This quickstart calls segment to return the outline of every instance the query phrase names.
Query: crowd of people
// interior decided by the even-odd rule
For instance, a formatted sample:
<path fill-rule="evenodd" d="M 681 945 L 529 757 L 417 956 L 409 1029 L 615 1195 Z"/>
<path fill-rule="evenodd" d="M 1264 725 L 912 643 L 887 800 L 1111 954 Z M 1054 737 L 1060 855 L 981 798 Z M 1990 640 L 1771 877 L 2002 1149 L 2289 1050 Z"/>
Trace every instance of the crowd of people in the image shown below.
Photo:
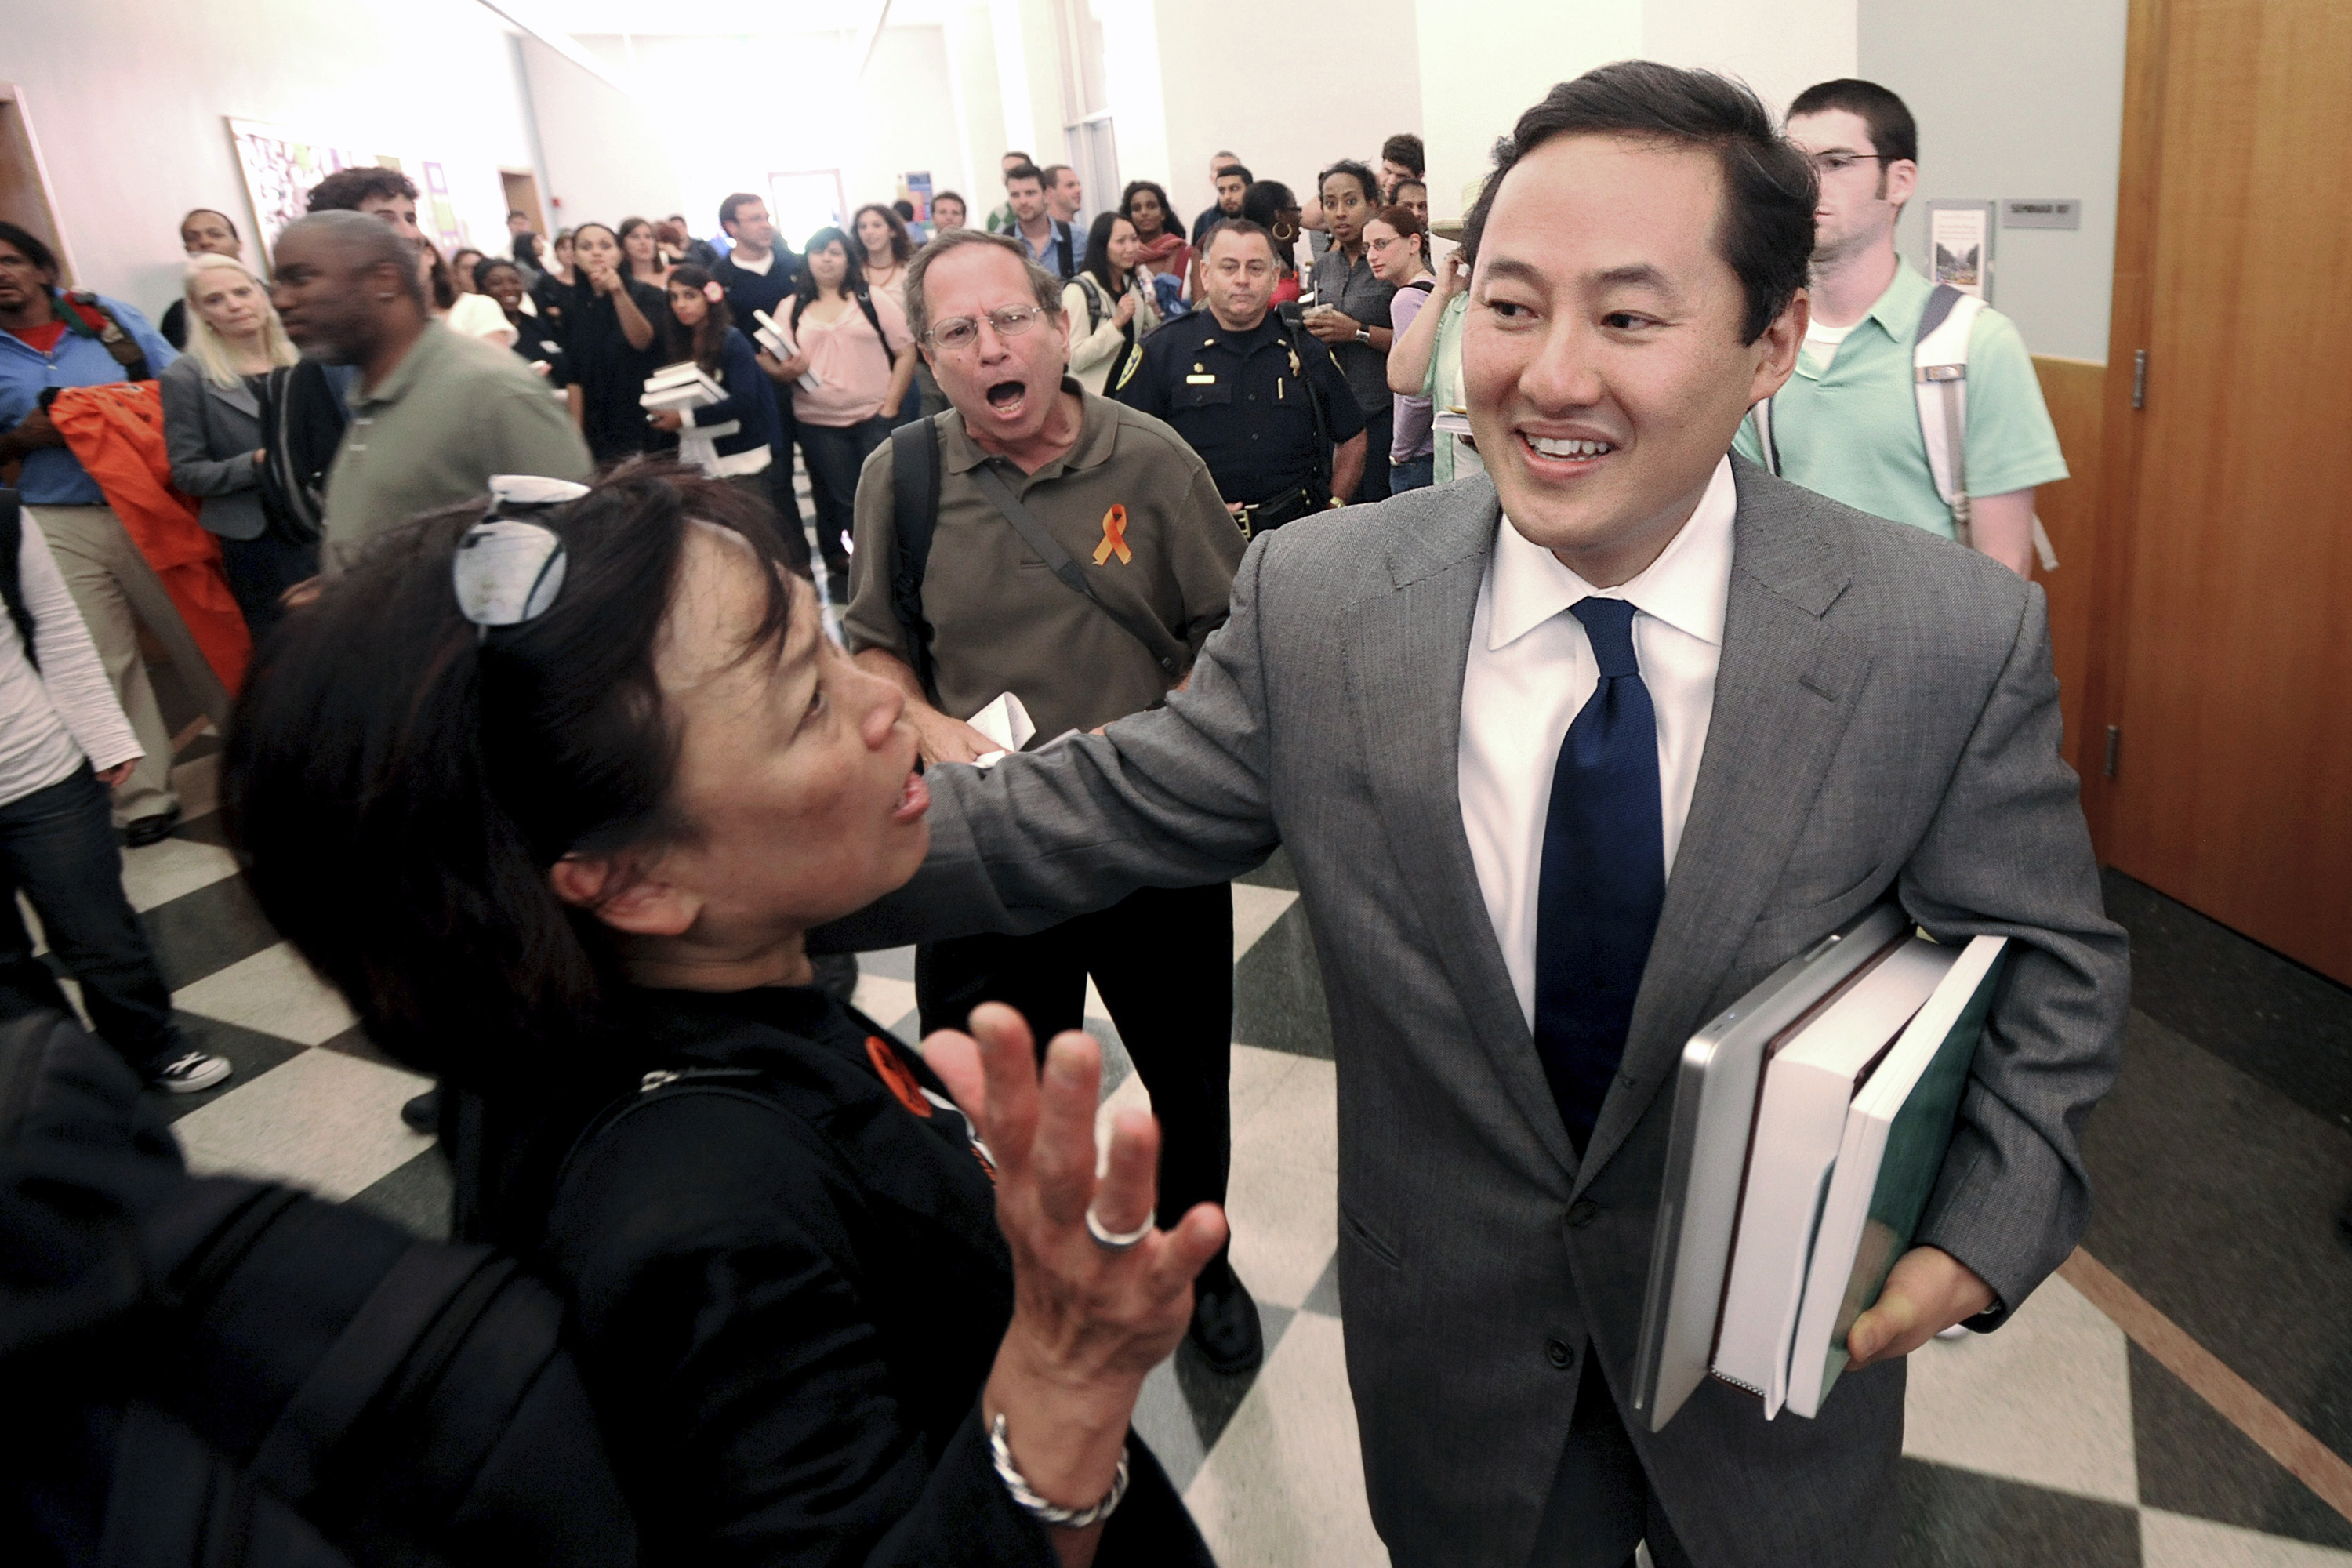
<path fill-rule="evenodd" d="M 1778 127 L 1744 88 L 1638 62 L 1564 83 L 1520 121 L 1446 255 L 1435 258 L 1422 142 L 1407 133 L 1295 189 L 1218 153 L 1214 206 L 1190 221 L 1146 178 L 1090 216 L 1077 173 L 1007 152 L 1002 204 L 972 227 L 961 195 L 869 205 L 790 247 L 757 194 L 729 195 L 711 238 L 638 216 L 445 254 L 417 229 L 416 187 L 390 168 L 332 174 L 258 266 L 229 213 L 185 215 L 186 282 L 155 330 L 127 302 L 69 291 L 39 237 L 0 223 L 0 463 L 8 467 L 0 858 L 128 1071 L 173 1092 L 218 1086 L 231 1064 L 184 1043 L 114 857 L 172 830 L 171 752 L 135 627 L 156 633 L 226 739 L 226 818 L 263 908 L 394 1058 L 438 1079 L 427 1104 L 456 1179 L 455 1237 L 529 1258 L 571 1301 L 571 1347 L 647 1550 L 667 1561 L 1205 1563 L 1176 1491 L 1128 1426 L 1145 1374 L 1181 1343 L 1223 1375 L 1263 1359 L 1259 1313 L 1226 1248 L 1234 878 L 1287 844 L 1317 930 L 1342 1060 L 1340 1273 L 1371 1507 L 1397 1562 L 1594 1563 L 1866 1562 L 1883 1543 L 1902 1383 L 1864 1373 L 1822 1422 L 1767 1426 L 1718 1388 L 1659 1436 L 1621 1415 L 1661 1131 L 1654 1051 L 1902 879 L 1938 936 L 1995 927 L 2021 950 L 1938 1208 L 1849 1348 L 1868 1367 L 1961 1321 L 1990 1329 L 2064 1255 L 2082 1222 L 2075 1128 L 2112 1073 L 2123 973 L 2063 765 L 2031 558 L 2032 487 L 2065 473 L 2013 327 L 1968 310 L 1965 487 L 1951 492 L 1911 372 L 1924 316 L 1953 308 L 1893 250 L 1919 154 L 1901 100 L 1868 82 L 1823 83 Z M 824 956 L 916 942 L 920 1053 L 854 1009 Z M 1091 977 L 1152 1100 L 1093 1146 L 1100 1053 L 1078 1026 Z M 1727 835 L 1821 795 L 1840 825 L 1749 853 Z M 0 932 L 5 988 L 64 1007 L 21 925 Z M 1722 940 L 1664 889 L 1707 882 Z M 151 415 L 99 399 L 158 382 Z M 1575 885 L 1635 890 L 1580 912 Z"/>

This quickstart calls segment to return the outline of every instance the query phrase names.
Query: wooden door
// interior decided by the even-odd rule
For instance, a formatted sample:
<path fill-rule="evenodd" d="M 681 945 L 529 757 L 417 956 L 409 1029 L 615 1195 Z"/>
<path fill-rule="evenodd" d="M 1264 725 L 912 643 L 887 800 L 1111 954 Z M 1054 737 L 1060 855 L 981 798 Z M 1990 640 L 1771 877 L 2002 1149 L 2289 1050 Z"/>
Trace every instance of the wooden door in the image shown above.
<path fill-rule="evenodd" d="M 543 236 L 550 235 L 541 200 L 535 174 L 530 171 L 500 169 L 500 179 L 509 211 L 521 211 L 530 219 L 533 231 Z"/>
<path fill-rule="evenodd" d="M 2342 981 L 2352 983 L 2352 6 L 2334 0 L 2143 0 L 2133 7 L 2133 57 L 2105 466 L 2120 476 L 2108 521 L 2124 551 L 2105 552 L 2099 569 L 2115 572 L 2105 689 L 2093 693 L 2105 723 L 2116 726 L 2113 775 L 2092 792 L 2105 858 L 2117 868 L 2253 938 Z M 2131 407 L 2133 353 L 2147 352 L 2144 406 Z"/>

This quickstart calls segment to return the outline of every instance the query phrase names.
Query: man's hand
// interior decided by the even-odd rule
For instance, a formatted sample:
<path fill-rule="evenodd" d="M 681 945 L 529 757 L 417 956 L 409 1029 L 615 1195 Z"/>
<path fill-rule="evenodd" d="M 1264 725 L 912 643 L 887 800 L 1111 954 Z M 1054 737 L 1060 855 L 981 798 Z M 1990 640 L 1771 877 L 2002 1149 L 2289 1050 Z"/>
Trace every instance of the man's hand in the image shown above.
<path fill-rule="evenodd" d="M 102 771 L 98 772 L 96 775 L 100 783 L 110 790 L 119 787 L 131 773 L 138 759 L 131 759 L 121 763 Z"/>
<path fill-rule="evenodd" d="M 65 446 L 64 438 L 57 430 L 47 409 L 37 406 L 15 427 L 0 437 L 0 460 L 15 459 L 37 448 Z"/>
<path fill-rule="evenodd" d="M 1967 1267 L 1938 1247 L 1915 1247 L 1896 1262 L 1876 1303 L 1855 1321 L 1847 1336 L 1849 1365 L 1855 1369 L 1906 1355 L 1944 1330 L 1990 1309 L 1997 1299 L 1991 1288 Z"/>
<path fill-rule="evenodd" d="M 997 742 L 967 723 L 910 700 L 907 706 L 907 716 L 917 731 L 919 752 L 927 764 L 944 763 L 970 763 L 985 754 L 1005 749 Z"/>
<path fill-rule="evenodd" d="M 655 429 L 665 432 L 677 432 L 683 427 L 682 415 L 677 410 L 660 410 L 650 413 L 647 416 L 649 425 Z"/>

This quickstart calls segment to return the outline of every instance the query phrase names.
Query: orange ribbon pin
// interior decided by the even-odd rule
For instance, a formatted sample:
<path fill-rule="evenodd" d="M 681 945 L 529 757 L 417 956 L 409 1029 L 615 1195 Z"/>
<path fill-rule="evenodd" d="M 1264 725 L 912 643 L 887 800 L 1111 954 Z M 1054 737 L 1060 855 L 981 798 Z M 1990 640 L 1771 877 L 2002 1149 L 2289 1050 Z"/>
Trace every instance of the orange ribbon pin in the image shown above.
<path fill-rule="evenodd" d="M 1131 563 L 1133 554 L 1125 541 L 1127 516 L 1123 504 L 1113 504 L 1106 513 L 1103 521 L 1103 538 L 1092 554 L 1096 564 L 1106 564 L 1114 552 L 1122 563 Z"/>

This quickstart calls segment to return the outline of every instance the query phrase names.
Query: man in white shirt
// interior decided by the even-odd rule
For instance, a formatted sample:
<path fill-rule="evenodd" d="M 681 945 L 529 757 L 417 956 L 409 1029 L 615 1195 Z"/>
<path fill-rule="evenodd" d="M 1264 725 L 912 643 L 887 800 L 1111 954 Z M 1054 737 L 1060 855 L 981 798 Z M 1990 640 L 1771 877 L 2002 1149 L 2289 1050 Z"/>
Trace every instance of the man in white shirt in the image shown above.
<path fill-rule="evenodd" d="M 1746 410 L 1789 377 L 1805 331 L 1815 182 L 1751 92 L 1714 75 L 1629 60 L 1560 85 L 1518 120 L 1465 226 L 1475 267 L 1462 347 L 1467 405 L 1487 477 L 1297 522 L 1252 542 L 1222 627 L 1167 705 L 988 770 L 934 769 L 929 858 L 909 887 L 822 939 L 848 948 L 1039 926 L 1128 896 L 1240 875 L 1283 846 L 1317 942 L 1339 1085 L 1337 1271 L 1369 1503 L 1396 1568 L 1622 1568 L 1643 1542 L 1656 1568 L 1872 1568 L 1895 1555 L 1906 1354 L 1952 1323 L 1990 1332 L 2068 1256 L 2089 1217 L 2079 1128 L 2115 1076 L 2128 1000 L 2125 939 L 2105 918 L 2075 781 L 2063 761 L 2042 595 L 1980 553 L 1832 502 L 1726 455 Z M 1931 1205 L 1878 1299 L 1847 1334 L 1853 1366 L 1814 1419 L 1765 1419 L 1759 1399 L 1709 1381 L 1656 1433 L 1635 1403 L 1635 1363 L 1682 1052 L 1693 1033 L 1783 964 L 1889 898 L 1940 942 L 2001 933 L 2011 955 Z"/>
<path fill-rule="evenodd" d="M 0 566 L 16 578 L 16 592 L 0 627 L 0 1011 L 43 1005 L 73 1016 L 62 990 L 35 953 L 15 898 L 20 891 L 39 916 L 47 943 L 78 982 L 92 1028 L 149 1083 L 178 1094 L 214 1088 L 232 1074 L 226 1058 L 191 1048 L 173 1021 L 170 993 L 126 893 L 107 796 L 143 754 L 38 526 L 9 492 L 0 492 L 0 551 L 13 548 L 15 560 Z"/>

